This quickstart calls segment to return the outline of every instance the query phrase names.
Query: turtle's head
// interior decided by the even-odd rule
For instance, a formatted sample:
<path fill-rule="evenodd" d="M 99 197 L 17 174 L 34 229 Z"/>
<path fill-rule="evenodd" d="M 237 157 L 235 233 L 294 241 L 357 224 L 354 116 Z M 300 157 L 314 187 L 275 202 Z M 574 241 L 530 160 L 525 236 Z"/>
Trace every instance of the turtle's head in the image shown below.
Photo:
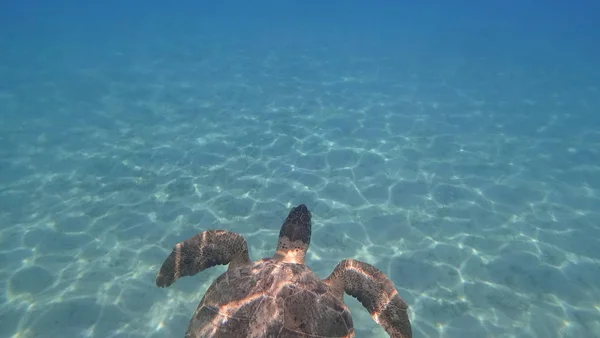
<path fill-rule="evenodd" d="M 311 214 L 306 205 L 301 204 L 290 211 L 281 228 L 276 252 L 274 258 L 287 262 L 291 262 L 300 264 L 304 264 L 304 259 L 310 243 L 311 237 Z"/>

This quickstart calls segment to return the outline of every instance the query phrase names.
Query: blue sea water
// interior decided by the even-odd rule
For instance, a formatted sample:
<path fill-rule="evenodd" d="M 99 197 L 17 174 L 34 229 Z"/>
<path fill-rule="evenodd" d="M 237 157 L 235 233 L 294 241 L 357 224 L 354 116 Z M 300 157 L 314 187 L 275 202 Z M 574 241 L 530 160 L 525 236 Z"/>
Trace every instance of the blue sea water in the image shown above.
<path fill-rule="evenodd" d="M 4 1 L 0 2 L 0 337 L 182 337 L 194 310 L 212 279 L 226 268 L 213 268 L 161 290 L 153 284 L 158 268 L 176 243 L 208 228 L 222 228 L 244 234 L 253 260 L 273 254 L 280 225 L 291 206 L 305 202 L 313 213 L 313 236 L 307 262 L 320 277 L 327 276 L 339 260 L 349 257 L 369 262 L 386 272 L 409 305 L 414 337 L 600 337 L 600 42 L 600 4 L 596 1 L 224 1 L 94 1 Z M 386 337 L 358 302 L 347 296 L 359 337 Z"/>

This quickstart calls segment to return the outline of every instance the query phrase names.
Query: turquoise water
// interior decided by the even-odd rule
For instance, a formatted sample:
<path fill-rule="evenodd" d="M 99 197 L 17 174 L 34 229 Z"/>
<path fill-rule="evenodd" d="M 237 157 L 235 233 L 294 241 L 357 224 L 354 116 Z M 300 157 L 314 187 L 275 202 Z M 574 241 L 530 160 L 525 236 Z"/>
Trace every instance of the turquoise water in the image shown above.
<path fill-rule="evenodd" d="M 326 277 L 340 259 L 350 257 L 372 263 L 387 273 L 410 306 L 414 337 L 600 337 L 600 78 L 599 25 L 592 19 L 599 5 L 527 5 L 445 5 L 441 2 L 357 5 L 290 2 L 287 7 L 264 1 L 253 7 L 230 1 L 217 5 L 183 4 L 173 7 L 137 3 L 128 7 L 114 3 L 93 7 L 75 3 L 2 2 L 0 34 L 0 337 L 181 337 L 207 285 L 225 269 L 216 268 L 182 279 L 166 290 L 154 286 L 155 275 L 174 244 L 208 228 L 220 228 L 238 232 L 246 237 L 253 260 L 273 254 L 279 229 L 291 206 L 305 202 L 313 214 L 313 236 L 307 262 L 319 276 Z M 386 337 L 358 302 L 348 297 L 359 337 Z"/>

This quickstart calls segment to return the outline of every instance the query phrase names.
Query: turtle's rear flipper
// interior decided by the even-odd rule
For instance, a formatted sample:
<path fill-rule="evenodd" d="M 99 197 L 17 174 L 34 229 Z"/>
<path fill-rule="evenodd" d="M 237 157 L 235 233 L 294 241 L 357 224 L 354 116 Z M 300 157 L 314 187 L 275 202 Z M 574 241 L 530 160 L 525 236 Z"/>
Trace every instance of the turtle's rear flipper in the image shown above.
<path fill-rule="evenodd" d="M 361 304 L 366 308 L 376 322 L 383 327 L 392 338 L 412 338 L 412 331 L 407 311 L 408 306 L 405 302 L 399 295 L 393 284 L 382 271 L 369 264 L 351 259 L 347 259 L 339 263 L 331 274 L 324 280 L 332 289 L 337 294 L 342 297 L 344 292 L 358 299 Z"/>
<path fill-rule="evenodd" d="M 156 278 L 156 285 L 159 287 L 168 287 L 179 278 L 185 276 L 191 276 L 208 268 L 218 265 L 225 265 L 230 264 L 230 268 L 239 266 L 250 262 L 249 258 L 247 245 L 245 239 L 239 234 L 223 230 L 208 230 L 200 233 L 186 240 L 175 245 L 171 253 L 163 263 Z"/>

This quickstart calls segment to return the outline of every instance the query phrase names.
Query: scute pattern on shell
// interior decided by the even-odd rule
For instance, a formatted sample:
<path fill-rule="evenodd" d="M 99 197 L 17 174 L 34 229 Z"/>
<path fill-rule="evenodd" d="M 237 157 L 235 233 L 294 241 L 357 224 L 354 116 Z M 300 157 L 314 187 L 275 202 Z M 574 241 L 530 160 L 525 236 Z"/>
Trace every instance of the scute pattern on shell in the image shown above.
<path fill-rule="evenodd" d="M 307 266 L 282 262 L 271 259 L 264 259 L 243 267 L 227 271 L 213 282 L 196 310 L 186 337 L 223 337 L 235 333 L 235 337 L 279 337 L 292 336 L 297 337 L 306 336 L 347 337 L 353 333 L 353 325 L 349 310 L 340 300 L 330 293 L 328 287 Z"/>

